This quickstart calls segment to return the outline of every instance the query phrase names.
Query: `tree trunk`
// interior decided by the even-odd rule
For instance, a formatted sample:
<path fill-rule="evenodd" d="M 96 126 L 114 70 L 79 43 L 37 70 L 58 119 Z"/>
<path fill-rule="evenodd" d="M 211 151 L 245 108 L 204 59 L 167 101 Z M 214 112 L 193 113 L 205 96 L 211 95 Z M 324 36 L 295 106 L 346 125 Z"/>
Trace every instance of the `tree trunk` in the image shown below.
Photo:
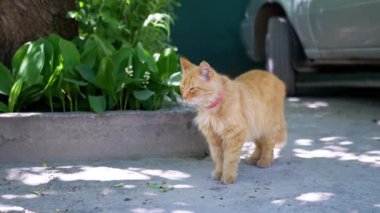
<path fill-rule="evenodd" d="M 12 57 L 15 51 L 23 44 L 28 41 L 35 40 L 43 36 L 46 36 L 51 33 L 56 33 L 67 39 L 70 39 L 77 35 L 77 25 L 75 21 L 67 18 L 67 12 L 75 9 L 75 0 L 0 0 L 0 62 L 3 62 L 6 66 L 10 67 Z"/>

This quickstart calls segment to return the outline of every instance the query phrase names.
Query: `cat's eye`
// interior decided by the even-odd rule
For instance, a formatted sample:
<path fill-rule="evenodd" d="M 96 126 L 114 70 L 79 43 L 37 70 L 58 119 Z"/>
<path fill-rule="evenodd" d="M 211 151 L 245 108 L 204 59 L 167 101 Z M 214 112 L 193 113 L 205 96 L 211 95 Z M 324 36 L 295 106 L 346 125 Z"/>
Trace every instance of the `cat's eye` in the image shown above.
<path fill-rule="evenodd" d="M 189 90 L 190 92 L 194 92 L 196 89 L 196 87 L 190 87 Z"/>

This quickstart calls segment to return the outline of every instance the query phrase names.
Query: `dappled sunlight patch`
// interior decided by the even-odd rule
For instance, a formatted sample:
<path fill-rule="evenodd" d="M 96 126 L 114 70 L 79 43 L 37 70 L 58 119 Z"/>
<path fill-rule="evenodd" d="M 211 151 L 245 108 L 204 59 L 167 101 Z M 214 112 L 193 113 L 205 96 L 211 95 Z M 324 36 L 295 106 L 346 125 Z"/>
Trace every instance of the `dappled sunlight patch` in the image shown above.
<path fill-rule="evenodd" d="M 293 149 L 294 153 L 295 151 L 295 156 L 302 158 L 333 158 L 337 157 L 337 153 L 334 152 L 330 150 L 323 149 L 319 149 L 308 151 L 309 150 L 299 149 Z"/>
<path fill-rule="evenodd" d="M 380 165 L 380 157 L 379 155 L 375 156 L 366 154 L 363 154 L 358 156 L 358 161 L 365 163 L 372 163 Z"/>
<path fill-rule="evenodd" d="M 164 209 L 160 208 L 146 209 L 148 208 L 134 208 L 136 209 L 131 209 L 130 212 L 133 213 L 164 213 L 165 211 Z"/>
<path fill-rule="evenodd" d="M 295 142 L 296 145 L 303 146 L 311 146 L 314 140 L 308 139 L 297 139 Z"/>
<path fill-rule="evenodd" d="M 34 212 L 19 206 L 6 205 L 0 204 L 0 212 L 13 212 L 34 213 Z"/>
<path fill-rule="evenodd" d="M 151 192 L 144 192 L 143 194 L 148 197 L 153 197 L 159 195 L 157 193 Z"/>
<path fill-rule="evenodd" d="M 346 146 L 354 144 L 354 142 L 350 141 L 341 141 L 343 142 L 339 142 L 338 144 L 344 146 Z"/>
<path fill-rule="evenodd" d="M 103 196 L 112 195 L 110 194 L 115 194 L 115 190 L 113 189 L 108 188 L 104 188 L 103 190 L 102 188 L 101 195 Z"/>
<path fill-rule="evenodd" d="M 184 210 L 174 210 L 170 213 L 196 213 L 194 211 Z"/>
<path fill-rule="evenodd" d="M 240 159 L 245 159 L 249 157 L 252 154 L 256 147 L 254 142 L 246 142 L 243 146 L 243 147 L 241 151 Z M 280 157 L 281 149 L 283 147 L 275 147 L 274 150 L 274 159 L 278 158 Z"/>
<path fill-rule="evenodd" d="M 133 189 L 137 187 L 134 185 L 123 185 L 122 188 L 127 189 Z"/>
<path fill-rule="evenodd" d="M 300 98 L 294 97 L 290 97 L 286 99 L 288 100 L 286 101 L 293 103 L 300 102 Z"/>
<path fill-rule="evenodd" d="M 175 202 L 174 205 L 179 206 L 190 206 L 190 204 L 186 202 Z"/>
<path fill-rule="evenodd" d="M 345 137 L 337 136 L 330 136 L 328 137 L 323 137 L 318 140 L 324 142 L 322 147 L 311 150 L 298 148 L 294 149 L 293 148 L 293 152 L 296 157 L 308 159 L 317 158 L 323 158 L 332 159 L 334 158 L 338 160 L 345 161 L 352 161 L 354 160 L 363 163 L 369 163 L 376 167 L 380 166 L 380 150 L 371 150 L 364 153 L 354 153 L 350 152 L 348 145 L 354 144 L 354 141 L 345 140 Z M 299 139 L 295 141 L 295 145 L 307 145 L 310 139 Z M 340 141 L 343 139 L 345 141 Z"/>
<path fill-rule="evenodd" d="M 35 194 L 15 195 L 17 194 L 4 194 L 6 195 L 1 195 L 1 198 L 6 200 L 21 199 L 34 199 L 39 197 L 39 196 Z"/>
<path fill-rule="evenodd" d="M 187 178 L 191 177 L 190 176 L 189 174 L 178 171 L 170 170 L 165 171 L 161 170 L 152 170 L 144 169 L 146 170 L 141 170 L 140 173 L 152 176 L 156 176 L 167 179 L 172 180 L 179 180 Z"/>
<path fill-rule="evenodd" d="M 313 109 L 318 110 L 324 108 L 329 107 L 329 103 L 325 101 L 302 101 L 301 98 L 295 97 L 291 97 L 287 98 L 287 101 L 291 107 L 298 108 L 302 107 L 303 108 Z"/>
<path fill-rule="evenodd" d="M 194 188 L 194 186 L 185 184 L 179 184 L 171 186 L 176 189 L 187 189 Z"/>
<path fill-rule="evenodd" d="M 306 193 L 302 194 L 295 198 L 296 200 L 304 202 L 320 202 L 325 201 L 331 199 L 334 195 L 333 193 L 321 192 L 309 192 L 311 193 Z"/>
<path fill-rule="evenodd" d="M 85 167 L 81 167 L 82 171 L 70 174 L 61 173 L 57 173 L 56 176 L 59 180 L 66 181 L 76 181 L 80 180 L 89 181 L 106 181 L 129 180 L 148 180 L 151 178 L 150 177 L 134 171 L 131 171 L 127 169 L 122 169 L 107 167 L 91 167 L 87 166 Z"/>
<path fill-rule="evenodd" d="M 345 147 L 330 145 L 329 146 L 325 146 L 324 149 L 326 149 L 338 152 L 347 152 L 349 149 Z"/>
<path fill-rule="evenodd" d="M 376 208 L 380 208 L 380 204 L 374 204 L 375 209 Z"/>
<path fill-rule="evenodd" d="M 255 146 L 254 142 L 246 142 L 243 146 L 243 147 L 241 151 L 240 159 L 244 159 L 248 158 L 253 151 L 254 151 L 255 147 Z"/>
<path fill-rule="evenodd" d="M 321 101 L 318 101 L 314 102 L 307 102 L 303 103 L 307 108 L 314 109 L 318 109 L 327 107 L 330 105 L 326 102 Z"/>
<path fill-rule="evenodd" d="M 271 201 L 271 204 L 278 206 L 283 206 L 286 202 L 286 200 L 284 199 L 279 199 Z"/>
<path fill-rule="evenodd" d="M 345 137 L 337 136 L 331 136 L 327 137 L 323 137 L 319 139 L 320 141 L 325 142 L 332 142 L 338 140 L 345 139 Z"/>
<path fill-rule="evenodd" d="M 36 185 L 45 184 L 54 179 L 62 181 L 124 181 L 128 180 L 132 181 L 141 180 L 150 180 L 151 176 L 155 176 L 171 180 L 179 180 L 189 178 L 189 174 L 179 171 L 171 170 L 147 169 L 137 168 L 123 169 L 108 167 L 75 166 L 62 166 L 64 167 L 48 168 L 39 167 L 23 168 L 12 168 L 7 171 L 7 180 L 19 181 L 27 185 Z M 132 184 L 130 187 L 134 187 Z"/>
<path fill-rule="evenodd" d="M 344 161 L 348 161 L 357 160 L 358 158 L 355 154 L 351 153 L 347 153 L 343 156 L 341 156 L 339 160 Z"/>

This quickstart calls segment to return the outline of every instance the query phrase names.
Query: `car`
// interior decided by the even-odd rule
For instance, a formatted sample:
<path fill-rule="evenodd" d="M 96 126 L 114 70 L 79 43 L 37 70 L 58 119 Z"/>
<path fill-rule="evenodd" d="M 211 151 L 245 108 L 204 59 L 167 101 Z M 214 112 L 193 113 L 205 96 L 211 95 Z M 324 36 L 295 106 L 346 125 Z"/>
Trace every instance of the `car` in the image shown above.
<path fill-rule="evenodd" d="M 380 0 L 251 0 L 246 11 L 245 16 L 241 26 L 243 42 L 247 53 L 252 60 L 265 62 L 267 70 L 274 73 L 286 83 L 289 96 L 296 94 L 296 76 L 300 73 L 318 71 L 321 67 L 336 66 L 366 65 L 375 66 L 380 66 Z"/>

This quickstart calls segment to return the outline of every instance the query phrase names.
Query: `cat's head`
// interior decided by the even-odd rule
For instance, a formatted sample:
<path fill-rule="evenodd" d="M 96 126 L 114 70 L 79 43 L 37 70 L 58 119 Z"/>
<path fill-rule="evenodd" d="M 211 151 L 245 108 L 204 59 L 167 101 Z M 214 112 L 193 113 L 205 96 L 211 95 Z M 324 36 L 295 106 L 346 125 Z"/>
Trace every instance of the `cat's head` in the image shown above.
<path fill-rule="evenodd" d="M 213 102 L 218 95 L 220 88 L 220 83 L 218 79 L 218 75 L 215 71 L 206 61 L 202 61 L 199 65 L 196 65 L 187 60 L 188 59 L 181 58 L 180 61 L 182 68 L 182 78 L 180 86 L 183 101 L 188 104 L 199 106 L 203 105 L 206 106 Z"/>

